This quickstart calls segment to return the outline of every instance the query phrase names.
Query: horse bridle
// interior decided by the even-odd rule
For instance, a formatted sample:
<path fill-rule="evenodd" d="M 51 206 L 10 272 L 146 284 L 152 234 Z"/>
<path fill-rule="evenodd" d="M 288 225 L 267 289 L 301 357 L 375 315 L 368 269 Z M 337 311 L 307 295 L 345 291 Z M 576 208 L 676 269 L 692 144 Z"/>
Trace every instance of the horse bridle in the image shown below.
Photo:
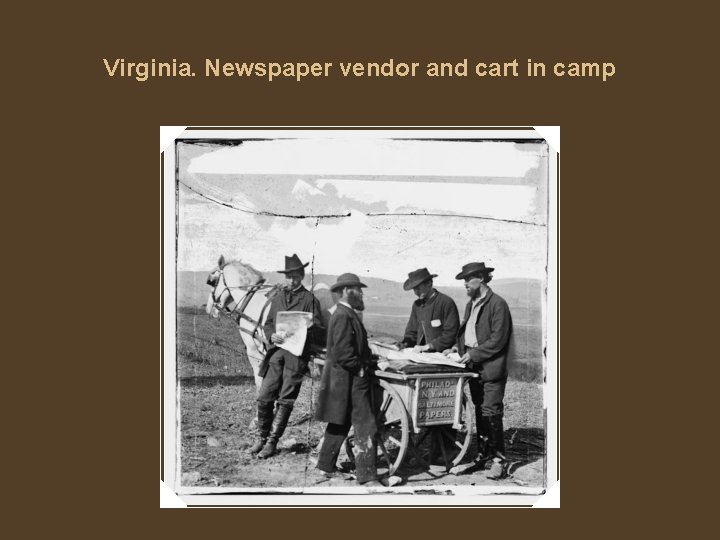
<path fill-rule="evenodd" d="M 218 269 L 219 275 L 214 285 L 212 294 L 215 308 L 221 313 L 229 317 L 238 324 L 239 330 L 249 335 L 257 343 L 258 339 L 257 334 L 264 315 L 276 292 L 282 286 L 278 285 L 265 285 L 266 279 L 260 278 L 256 284 L 248 286 L 238 286 L 230 287 L 224 277 L 223 268 Z M 262 289 L 268 289 L 266 296 L 267 300 L 264 304 L 257 321 L 243 312 L 255 294 L 255 293 Z M 228 310 L 227 303 L 221 304 L 220 300 L 227 290 L 229 296 L 235 304 L 232 310 Z M 246 291 L 246 293 L 239 302 L 232 293 L 233 288 Z M 244 319 L 255 326 L 252 331 L 240 326 L 240 319 Z M 222 277 L 225 287 L 218 296 L 216 294 L 217 285 Z M 267 346 L 267 339 L 260 339 L 262 345 Z M 207 284 L 211 284 L 209 279 Z"/>

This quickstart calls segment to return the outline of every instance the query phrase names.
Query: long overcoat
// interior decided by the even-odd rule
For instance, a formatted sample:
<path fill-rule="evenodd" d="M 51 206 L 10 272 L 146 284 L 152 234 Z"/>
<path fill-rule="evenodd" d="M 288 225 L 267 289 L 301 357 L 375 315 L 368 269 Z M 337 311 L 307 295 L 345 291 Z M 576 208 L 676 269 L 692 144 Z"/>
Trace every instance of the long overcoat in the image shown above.
<path fill-rule="evenodd" d="M 507 355 L 512 329 L 512 318 L 506 301 L 489 289 L 485 298 L 482 302 L 476 319 L 468 322 L 472 307 L 472 300 L 467 304 L 463 321 L 458 331 L 458 351 L 460 356 L 469 351 L 470 358 L 469 369 L 478 372 L 482 381 L 496 381 L 506 379 L 508 374 L 507 363 Z M 468 349 L 465 345 L 465 329 L 467 324 L 474 324 L 478 345 Z"/>
<path fill-rule="evenodd" d="M 299 360 L 306 366 L 309 359 L 310 345 L 324 345 L 324 336 L 325 330 L 322 325 L 320 314 L 320 306 L 315 296 L 302 285 L 299 290 L 291 294 L 282 290 L 272 299 L 268 314 L 263 328 L 267 341 L 276 330 L 275 324 L 277 313 L 281 311 L 300 311 L 313 313 L 313 326 L 309 328 L 303 352 Z M 267 372 L 269 359 L 279 348 L 271 343 L 263 361 L 259 368 L 259 376 L 264 377 Z"/>
<path fill-rule="evenodd" d="M 338 302 L 336 309 L 330 319 L 327 335 L 327 350 L 325 366 L 323 370 L 318 396 L 316 415 L 317 421 L 346 425 L 350 424 L 352 405 L 351 393 L 354 379 L 359 377 L 362 369 L 362 378 L 369 378 L 372 364 L 372 355 L 367 338 L 367 333 L 362 322 L 354 310 Z"/>

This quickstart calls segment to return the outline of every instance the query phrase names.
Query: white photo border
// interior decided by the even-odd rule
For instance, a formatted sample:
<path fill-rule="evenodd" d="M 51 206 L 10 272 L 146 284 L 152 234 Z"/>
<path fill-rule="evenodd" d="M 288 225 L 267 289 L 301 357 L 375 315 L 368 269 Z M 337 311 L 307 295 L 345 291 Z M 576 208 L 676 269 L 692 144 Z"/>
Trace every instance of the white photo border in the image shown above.
<path fill-rule="evenodd" d="M 495 128 L 482 126 L 426 127 L 346 126 L 300 126 L 189 128 L 182 126 L 163 126 L 160 131 L 161 139 L 161 298 L 161 479 L 179 498 L 183 506 L 303 507 L 308 506 L 419 507 L 468 507 L 483 506 L 498 507 L 533 506 L 559 479 L 560 450 L 559 445 L 560 415 L 559 406 L 560 362 L 559 275 L 560 271 L 559 186 L 560 179 L 559 126 L 533 128 L 524 126 Z M 420 498 L 412 492 L 423 487 L 408 488 L 403 486 L 371 491 L 365 488 L 340 488 L 337 493 L 328 492 L 333 488 L 276 488 L 270 493 L 254 488 L 189 488 L 180 486 L 180 439 L 178 435 L 180 424 L 176 371 L 176 264 L 177 260 L 176 223 L 177 204 L 175 139 L 314 138 L 339 136 L 348 139 L 406 138 L 411 139 L 545 139 L 549 147 L 548 195 L 547 304 L 543 320 L 546 327 L 545 383 L 543 387 L 543 397 L 546 414 L 546 488 L 525 488 L 521 486 L 456 486 L 451 489 L 455 496 L 424 495 Z M 557 502 L 551 506 L 559 507 L 559 489 L 552 489 Z M 342 504 L 338 504 L 338 493 L 343 493 Z"/>

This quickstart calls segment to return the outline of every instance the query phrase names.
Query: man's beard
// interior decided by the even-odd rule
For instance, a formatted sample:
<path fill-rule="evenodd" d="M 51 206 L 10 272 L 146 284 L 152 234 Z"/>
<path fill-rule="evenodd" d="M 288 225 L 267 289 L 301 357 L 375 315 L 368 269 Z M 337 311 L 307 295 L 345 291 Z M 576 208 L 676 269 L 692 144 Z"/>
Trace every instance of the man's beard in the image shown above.
<path fill-rule="evenodd" d="M 472 299 L 476 299 L 480 294 L 480 289 L 478 288 L 471 288 L 467 289 L 467 295 Z"/>
<path fill-rule="evenodd" d="M 352 308 L 358 311 L 364 311 L 364 304 L 363 297 L 353 291 L 348 291 L 348 302 Z"/>

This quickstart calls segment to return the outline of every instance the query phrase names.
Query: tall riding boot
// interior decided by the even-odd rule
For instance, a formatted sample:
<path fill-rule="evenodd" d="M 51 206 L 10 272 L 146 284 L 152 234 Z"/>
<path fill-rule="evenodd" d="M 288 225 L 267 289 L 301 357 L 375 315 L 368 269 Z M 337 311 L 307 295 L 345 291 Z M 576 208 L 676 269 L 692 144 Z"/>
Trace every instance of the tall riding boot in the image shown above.
<path fill-rule="evenodd" d="M 268 438 L 273 420 L 273 414 L 274 404 L 271 402 L 258 401 L 257 409 L 258 421 L 257 423 L 258 433 L 256 441 L 248 450 L 250 454 L 255 454 L 261 451 L 265 445 Z"/>
<path fill-rule="evenodd" d="M 475 462 L 484 468 L 485 465 L 490 456 L 488 452 L 488 442 L 490 434 L 490 426 L 489 417 L 483 416 L 479 410 L 476 410 L 476 433 L 478 452 Z"/>
<path fill-rule="evenodd" d="M 275 454 L 278 441 L 284 432 L 293 408 L 293 406 L 286 403 L 278 403 L 278 407 L 273 421 L 269 437 L 263 448 L 258 455 L 258 458 L 265 459 Z"/>
<path fill-rule="evenodd" d="M 487 477 L 491 479 L 502 479 L 506 474 L 506 461 L 504 443 L 503 414 L 499 414 L 488 417 L 490 426 L 489 453 L 493 458 L 493 463 Z"/>

